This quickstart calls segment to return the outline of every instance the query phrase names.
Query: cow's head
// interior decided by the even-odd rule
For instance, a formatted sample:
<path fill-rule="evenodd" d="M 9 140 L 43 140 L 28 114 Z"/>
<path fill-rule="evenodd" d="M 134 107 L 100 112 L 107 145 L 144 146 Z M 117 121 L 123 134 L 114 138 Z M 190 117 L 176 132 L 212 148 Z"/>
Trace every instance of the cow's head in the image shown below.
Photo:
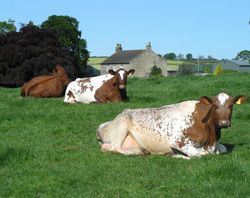
<path fill-rule="evenodd" d="M 127 78 L 128 75 L 132 75 L 135 71 L 136 70 L 132 69 L 128 71 L 127 71 L 123 69 L 120 69 L 116 71 L 110 70 L 108 71 L 110 74 L 115 76 L 116 80 L 116 84 L 119 89 L 124 89 L 126 88 Z"/>
<path fill-rule="evenodd" d="M 247 99 L 247 97 L 243 95 L 240 95 L 234 98 L 226 93 L 224 92 L 222 92 L 218 94 L 218 95 L 211 98 L 210 98 L 206 96 L 200 97 L 200 102 L 201 102 L 207 105 L 212 105 L 210 115 L 213 116 L 213 120 L 215 124 L 218 128 L 226 128 L 231 126 L 231 118 L 233 106 L 235 104 L 239 104 L 237 105 L 244 103 Z"/>

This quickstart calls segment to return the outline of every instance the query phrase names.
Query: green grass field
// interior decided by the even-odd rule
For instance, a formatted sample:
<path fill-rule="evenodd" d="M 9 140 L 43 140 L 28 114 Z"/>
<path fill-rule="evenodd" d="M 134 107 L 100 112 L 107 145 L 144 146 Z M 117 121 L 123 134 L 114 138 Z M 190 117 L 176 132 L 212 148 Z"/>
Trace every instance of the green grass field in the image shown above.
<path fill-rule="evenodd" d="M 31 197 L 112 197 L 183 197 L 187 198 L 250 197 L 250 160 L 249 156 L 250 148 L 250 99 L 245 103 L 234 107 L 232 118 L 232 128 L 223 129 L 220 142 L 226 146 L 229 152 L 224 155 L 212 155 L 204 156 L 200 159 L 185 160 L 181 159 L 169 158 L 163 155 L 151 155 L 139 157 L 132 156 L 126 157 L 121 155 L 101 152 L 96 139 L 96 129 L 99 124 L 110 120 L 127 108 L 135 108 L 158 107 L 187 100 L 197 100 L 204 95 L 211 97 L 217 94 L 221 91 L 225 91 L 234 96 L 241 94 L 249 96 L 250 90 L 250 73 L 236 73 L 219 76 L 195 76 L 142 79 L 134 78 L 128 80 L 127 91 L 131 101 L 122 103 L 111 103 L 99 105 L 93 104 L 80 104 L 72 105 L 63 103 L 63 98 L 36 99 L 32 98 L 19 99 L 21 89 L 0 88 L 0 197 L 26 198 Z"/>

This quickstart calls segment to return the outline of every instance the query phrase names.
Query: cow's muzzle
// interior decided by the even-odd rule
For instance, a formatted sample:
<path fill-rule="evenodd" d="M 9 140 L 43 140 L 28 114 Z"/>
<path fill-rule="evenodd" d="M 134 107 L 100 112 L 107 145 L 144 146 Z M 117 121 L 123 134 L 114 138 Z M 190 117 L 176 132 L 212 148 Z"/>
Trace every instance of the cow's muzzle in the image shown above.
<path fill-rule="evenodd" d="M 119 89 L 125 89 L 127 87 L 124 85 L 119 85 Z"/>
<path fill-rule="evenodd" d="M 221 120 L 220 122 L 219 120 L 220 127 L 223 128 L 227 128 L 231 126 L 231 125 L 230 121 L 226 120 Z"/>

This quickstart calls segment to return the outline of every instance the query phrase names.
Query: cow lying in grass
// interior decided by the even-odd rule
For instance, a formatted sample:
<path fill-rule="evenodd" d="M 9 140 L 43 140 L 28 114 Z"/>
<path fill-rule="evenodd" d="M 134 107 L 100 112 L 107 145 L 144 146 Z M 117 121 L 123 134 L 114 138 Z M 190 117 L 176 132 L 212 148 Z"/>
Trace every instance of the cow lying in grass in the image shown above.
<path fill-rule="evenodd" d="M 231 126 L 231 118 L 233 106 L 235 104 L 241 104 L 248 100 L 246 96 L 240 95 L 234 98 L 223 92 L 212 98 L 206 96 L 200 97 L 200 101 L 188 101 L 177 104 L 169 105 L 158 108 L 132 109 L 126 109 L 112 121 L 101 124 L 97 130 L 97 137 L 101 146 L 101 150 L 107 152 L 118 153 L 126 155 L 163 154 L 167 154 L 188 159 L 212 153 L 222 154 L 227 152 L 226 147 L 218 142 L 221 136 L 221 129 L 226 128 Z"/>
<path fill-rule="evenodd" d="M 136 71 L 134 70 L 127 71 L 123 69 L 116 70 L 118 71 L 109 70 L 109 74 L 95 77 L 87 78 L 82 78 L 84 79 L 79 78 L 69 84 L 66 90 L 65 95 L 64 102 L 73 104 L 78 102 L 85 103 L 97 103 L 118 102 L 127 100 L 127 94 L 126 90 L 127 76 L 132 74 Z"/>
<path fill-rule="evenodd" d="M 55 69 L 53 69 L 53 73 L 50 75 L 46 75 L 33 78 L 28 82 L 24 83 L 22 87 L 21 93 L 21 97 L 20 98 L 29 96 L 37 98 L 54 97 L 60 97 L 64 95 L 65 91 L 66 88 L 69 83 L 69 81 L 67 75 L 65 71 L 62 66 L 57 65 Z"/>

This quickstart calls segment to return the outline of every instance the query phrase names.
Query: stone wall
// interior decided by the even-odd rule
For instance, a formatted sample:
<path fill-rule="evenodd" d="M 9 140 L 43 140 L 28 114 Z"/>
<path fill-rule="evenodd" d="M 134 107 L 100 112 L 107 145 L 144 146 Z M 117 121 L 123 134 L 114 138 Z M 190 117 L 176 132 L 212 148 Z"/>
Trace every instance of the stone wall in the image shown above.
<path fill-rule="evenodd" d="M 151 72 L 151 69 L 154 65 L 160 68 L 161 68 L 162 72 L 164 76 L 167 76 L 167 65 L 166 61 L 151 50 L 145 50 L 145 51 L 130 62 L 130 67 L 135 69 L 135 73 L 134 73 L 133 77 L 144 77 Z"/>

